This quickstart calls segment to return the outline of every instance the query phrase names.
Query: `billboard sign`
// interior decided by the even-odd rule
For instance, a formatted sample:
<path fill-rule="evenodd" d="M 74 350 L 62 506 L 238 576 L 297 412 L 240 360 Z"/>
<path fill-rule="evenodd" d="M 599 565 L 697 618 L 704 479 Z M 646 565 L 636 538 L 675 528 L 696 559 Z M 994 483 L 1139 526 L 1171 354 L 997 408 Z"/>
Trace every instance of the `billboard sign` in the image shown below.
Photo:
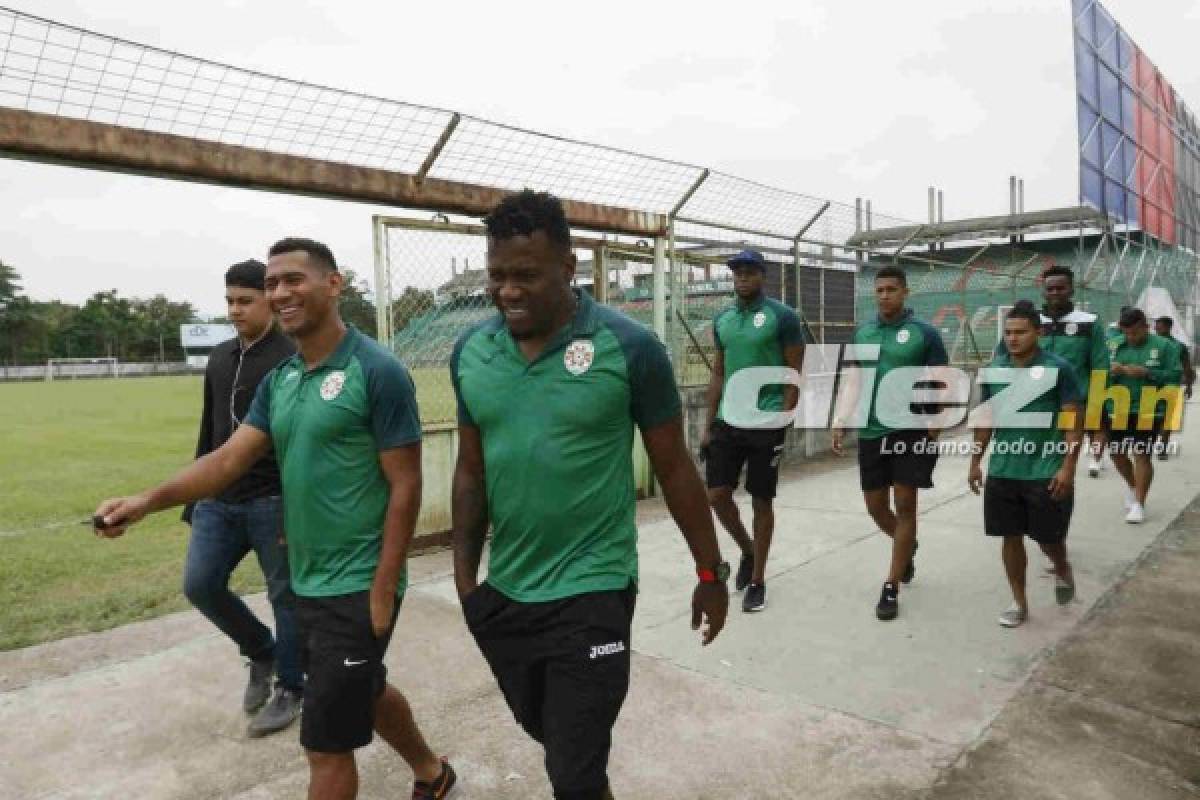
<path fill-rule="evenodd" d="M 211 324 L 189 323 L 180 326 L 181 345 L 187 349 L 210 349 L 223 342 L 233 338 L 237 335 L 236 330 L 231 324 Z"/>
<path fill-rule="evenodd" d="M 1200 129 L 1197 120 L 1158 69 L 1097 0 L 1072 0 L 1080 161 L 1080 202 L 1105 212 L 1116 222 L 1142 231 L 1164 243 L 1200 251 Z"/>

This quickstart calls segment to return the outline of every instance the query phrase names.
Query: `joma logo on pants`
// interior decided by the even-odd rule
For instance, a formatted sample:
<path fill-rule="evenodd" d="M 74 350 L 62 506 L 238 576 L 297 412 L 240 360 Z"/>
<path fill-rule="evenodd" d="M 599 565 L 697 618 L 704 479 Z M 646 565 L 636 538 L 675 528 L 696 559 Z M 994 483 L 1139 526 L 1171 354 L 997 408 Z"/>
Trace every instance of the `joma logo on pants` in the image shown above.
<path fill-rule="evenodd" d="M 589 657 L 591 659 L 595 659 L 599 657 L 620 653 L 625 651 L 625 645 L 623 641 L 614 642 L 614 643 L 592 646 Z"/>

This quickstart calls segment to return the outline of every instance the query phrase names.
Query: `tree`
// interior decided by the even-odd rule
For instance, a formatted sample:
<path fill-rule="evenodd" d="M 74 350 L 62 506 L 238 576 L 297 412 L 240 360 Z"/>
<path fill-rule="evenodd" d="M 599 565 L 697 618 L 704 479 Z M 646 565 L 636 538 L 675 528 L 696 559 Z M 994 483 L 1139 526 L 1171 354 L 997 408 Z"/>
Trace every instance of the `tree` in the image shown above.
<path fill-rule="evenodd" d="M 4 310 L 8 305 L 20 295 L 22 288 L 20 281 L 20 277 L 15 268 L 0 260 L 0 311 Z"/>
<path fill-rule="evenodd" d="M 339 306 L 342 319 L 358 328 L 361 332 L 373 338 L 377 335 L 377 315 L 370 288 L 364 280 L 359 279 L 353 270 L 346 269 L 342 271 L 344 281 Z"/>
<path fill-rule="evenodd" d="M 36 306 L 27 296 L 17 296 L 6 302 L 0 312 L 0 340 L 7 344 L 7 352 L 3 354 L 13 364 L 23 363 L 26 351 L 35 350 L 40 324 Z"/>
<path fill-rule="evenodd" d="M 419 289 L 415 287 L 410 286 L 405 288 L 399 297 L 392 302 L 392 314 L 394 329 L 397 333 L 402 330 L 414 319 L 432 310 L 435 306 L 433 291 Z"/>
<path fill-rule="evenodd" d="M 131 350 L 130 356 L 137 359 L 154 358 L 161 362 L 167 361 L 168 351 L 175 355 L 181 352 L 180 326 L 195 320 L 195 312 L 190 303 L 175 303 L 160 294 L 148 299 L 136 299 L 132 301 L 135 337 Z"/>
<path fill-rule="evenodd" d="M 0 260 L 0 340 L 6 344 L 6 351 L 3 355 L 13 363 L 17 363 L 24 348 L 24 341 L 29 335 L 34 319 L 31 300 L 21 294 L 22 288 L 20 277 L 15 268 Z"/>
<path fill-rule="evenodd" d="M 88 299 L 74 319 L 68 333 L 77 354 L 91 356 L 105 356 L 128 360 L 127 349 L 134 332 L 134 316 L 129 299 L 118 297 L 117 290 L 98 292 Z"/>

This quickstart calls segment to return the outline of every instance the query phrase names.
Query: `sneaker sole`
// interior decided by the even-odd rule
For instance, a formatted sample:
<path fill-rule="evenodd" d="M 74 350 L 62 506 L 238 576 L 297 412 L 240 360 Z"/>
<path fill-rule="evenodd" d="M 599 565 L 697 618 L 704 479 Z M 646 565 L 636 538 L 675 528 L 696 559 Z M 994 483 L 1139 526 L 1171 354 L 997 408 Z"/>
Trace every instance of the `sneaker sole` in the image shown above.
<path fill-rule="evenodd" d="M 440 796 L 440 800 L 450 800 L 458 796 L 463 782 L 455 771 L 455 781 L 445 793 Z"/>
<path fill-rule="evenodd" d="M 269 699 L 269 696 L 262 701 L 252 706 L 243 704 L 243 711 L 247 714 L 254 714 L 262 709 L 266 704 Z"/>
<path fill-rule="evenodd" d="M 884 621 L 890 621 L 896 619 L 898 615 L 898 609 L 890 611 L 884 611 L 877 608 L 876 613 L 877 619 Z"/>
<path fill-rule="evenodd" d="M 297 717 L 281 727 L 260 730 L 251 728 L 246 729 L 248 738 L 263 738 L 283 731 L 290 727 L 299 719 L 299 714 Z"/>
<path fill-rule="evenodd" d="M 742 606 L 743 613 L 754 613 L 759 612 L 764 610 L 766 606 L 765 602 L 764 604 L 756 606 Z"/>

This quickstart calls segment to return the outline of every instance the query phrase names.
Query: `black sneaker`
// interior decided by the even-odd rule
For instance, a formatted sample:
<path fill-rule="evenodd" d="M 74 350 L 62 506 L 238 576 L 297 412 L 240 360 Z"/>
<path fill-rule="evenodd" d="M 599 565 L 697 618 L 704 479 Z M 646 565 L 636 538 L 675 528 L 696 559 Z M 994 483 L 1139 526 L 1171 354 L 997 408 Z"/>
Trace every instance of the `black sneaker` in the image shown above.
<path fill-rule="evenodd" d="M 412 800 L 443 800 L 451 795 L 455 787 L 457 780 L 455 771 L 444 756 L 441 760 L 442 764 L 442 772 L 436 780 L 430 783 L 415 780 L 412 796 Z"/>
<path fill-rule="evenodd" d="M 918 543 L 914 540 L 913 553 L 901 578 L 901 583 L 908 584 L 915 578 L 915 557 L 918 547 Z"/>
<path fill-rule="evenodd" d="M 265 660 L 253 660 L 249 662 L 249 676 L 243 699 L 243 708 L 248 714 L 256 711 L 265 704 L 271 693 L 271 680 L 274 670 L 274 662 L 272 658 Z"/>
<path fill-rule="evenodd" d="M 896 618 L 898 614 L 898 588 L 895 584 L 889 583 L 884 583 L 879 602 L 876 608 L 876 614 L 878 619 L 883 620 L 891 620 Z"/>
<path fill-rule="evenodd" d="M 750 583 L 752 578 L 754 563 L 754 559 L 753 555 L 744 553 L 740 559 L 735 579 L 735 587 L 736 591 L 743 591 Z"/>
<path fill-rule="evenodd" d="M 747 588 L 743 600 L 742 608 L 743 612 L 755 612 L 763 610 L 766 604 L 766 593 L 765 584 L 750 584 Z"/>
<path fill-rule="evenodd" d="M 280 731 L 286 728 L 300 716 L 303 698 L 301 692 L 280 686 L 276 688 L 270 699 L 252 720 L 248 728 L 248 736 L 256 738 Z"/>

